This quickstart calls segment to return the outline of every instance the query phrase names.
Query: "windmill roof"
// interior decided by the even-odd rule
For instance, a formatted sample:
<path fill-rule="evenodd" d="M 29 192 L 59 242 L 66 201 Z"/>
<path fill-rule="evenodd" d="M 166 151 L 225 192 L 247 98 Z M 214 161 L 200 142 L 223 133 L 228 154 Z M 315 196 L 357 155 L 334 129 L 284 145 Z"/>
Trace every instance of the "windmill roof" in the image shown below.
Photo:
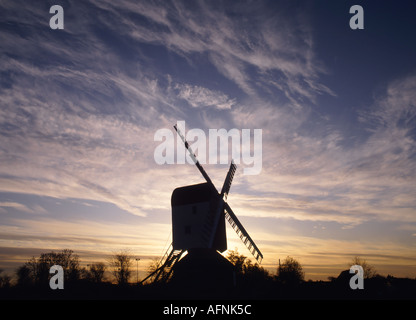
<path fill-rule="evenodd" d="M 211 197 L 211 191 L 210 187 L 208 183 L 202 183 L 200 184 L 196 184 L 177 188 L 173 191 L 171 199 L 171 205 L 174 206 L 184 205 L 193 203 L 204 202 L 209 201 Z"/>

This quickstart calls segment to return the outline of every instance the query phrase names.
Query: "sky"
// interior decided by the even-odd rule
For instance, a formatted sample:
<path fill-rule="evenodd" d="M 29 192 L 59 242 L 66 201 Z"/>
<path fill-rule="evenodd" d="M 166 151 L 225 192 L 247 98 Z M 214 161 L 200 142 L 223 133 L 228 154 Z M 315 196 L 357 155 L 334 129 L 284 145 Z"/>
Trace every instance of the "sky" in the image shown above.
<path fill-rule="evenodd" d="M 186 132 L 196 127 L 208 135 L 210 129 L 262 129 L 262 168 L 260 174 L 244 175 L 245 162 L 238 165 L 227 201 L 265 257 L 261 265 L 275 274 L 279 260 L 290 256 L 302 263 L 306 279 L 324 280 L 345 270 L 356 255 L 365 259 L 382 275 L 416 278 L 416 54 L 414 1 L 215 1 L 116 1 L 100 0 L 78 1 L 39 1 L 1 0 L 0 5 L 0 268 L 10 274 L 30 258 L 44 252 L 73 249 L 83 264 L 100 261 L 117 251 L 127 250 L 141 261 L 136 266 L 143 277 L 151 260 L 161 256 L 171 242 L 171 194 L 175 188 L 204 181 L 196 166 L 187 163 L 156 164 L 154 150 L 162 143 L 154 138 L 159 129 L 170 129 L 179 121 L 186 121 Z M 203 166 L 219 190 L 222 186 L 229 164 L 207 164 Z M 364 11 L 364 29 L 350 29 L 350 6 L 360 4 Z M 51 5 L 61 5 L 64 11 L 64 29 L 50 29 Z M 227 226 L 228 248 L 252 258 L 233 230 Z"/>

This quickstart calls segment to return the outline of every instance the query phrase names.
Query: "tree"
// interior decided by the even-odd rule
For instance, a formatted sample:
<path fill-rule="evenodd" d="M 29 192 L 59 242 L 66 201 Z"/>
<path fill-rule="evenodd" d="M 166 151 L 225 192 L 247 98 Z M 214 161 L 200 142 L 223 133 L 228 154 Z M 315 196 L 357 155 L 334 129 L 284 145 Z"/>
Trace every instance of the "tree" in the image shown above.
<path fill-rule="evenodd" d="M 243 271 L 245 278 L 251 281 L 255 281 L 257 282 L 262 281 L 266 281 L 271 279 L 270 273 L 265 269 L 257 263 L 253 264 L 251 260 L 247 258 L 243 266 Z"/>
<path fill-rule="evenodd" d="M 32 276 L 30 268 L 25 264 L 17 268 L 16 272 L 17 278 L 17 285 L 22 286 L 27 286 L 33 284 L 34 280 Z"/>
<path fill-rule="evenodd" d="M 239 254 L 237 248 L 234 250 L 229 250 L 228 253 L 227 258 L 234 266 L 237 273 L 243 273 L 244 271 L 244 264 L 247 258 L 247 257 L 241 254 Z"/>
<path fill-rule="evenodd" d="M 237 249 L 235 250 L 231 250 L 228 252 L 227 259 L 234 265 L 236 273 L 242 277 L 245 281 L 252 282 L 258 282 L 268 280 L 270 280 L 270 275 L 268 271 L 262 267 L 258 263 L 254 263 L 244 255 L 238 253 Z"/>
<path fill-rule="evenodd" d="M 367 263 L 368 262 L 364 259 L 359 258 L 361 257 L 355 256 L 352 261 L 349 265 L 350 268 L 353 265 L 358 265 L 362 267 L 364 272 L 364 278 L 367 279 L 375 277 L 377 274 L 375 267 Z"/>
<path fill-rule="evenodd" d="M 31 259 L 22 266 L 17 269 L 18 283 L 23 284 L 33 283 L 37 285 L 49 285 L 49 277 L 51 276 L 49 272 L 50 268 L 54 265 L 60 265 L 64 271 L 64 278 L 65 282 L 69 281 L 70 282 L 79 280 L 80 276 L 80 268 L 78 255 L 74 254 L 72 250 L 65 249 L 60 252 L 56 252 L 42 253 L 39 258 L 32 257 Z"/>
<path fill-rule="evenodd" d="M 5 274 L 6 275 L 1 275 L 0 278 L 0 288 L 6 288 L 10 287 L 11 277 Z M 3 273 L 4 270 L 2 269 L 0 269 L 0 274 Z"/>
<path fill-rule="evenodd" d="M 284 263 L 278 265 L 277 274 L 278 280 L 282 283 L 290 285 L 296 285 L 304 281 L 304 274 L 303 269 L 301 265 L 298 261 L 291 257 L 287 256 L 287 258 L 282 262 Z"/>
<path fill-rule="evenodd" d="M 126 285 L 129 281 L 131 274 L 132 259 L 128 252 L 126 251 L 121 251 L 117 253 L 110 257 L 109 262 L 109 263 L 113 270 L 113 274 L 116 279 L 117 283 L 120 285 Z"/>
<path fill-rule="evenodd" d="M 104 273 L 106 268 L 105 264 L 101 262 L 97 263 L 94 263 L 90 265 L 90 269 L 88 272 L 88 278 L 92 281 L 96 283 L 100 283 L 102 282 L 104 277 Z"/>

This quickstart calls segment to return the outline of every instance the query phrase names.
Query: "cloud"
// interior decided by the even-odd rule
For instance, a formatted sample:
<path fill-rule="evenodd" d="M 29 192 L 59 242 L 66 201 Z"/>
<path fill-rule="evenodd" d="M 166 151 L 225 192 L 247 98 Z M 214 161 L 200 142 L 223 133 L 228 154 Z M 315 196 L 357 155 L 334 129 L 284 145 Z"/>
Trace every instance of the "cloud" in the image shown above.
<path fill-rule="evenodd" d="M 61 250 L 65 248 L 71 249 L 80 256 L 82 263 L 101 261 L 105 262 L 109 255 L 120 250 L 128 249 L 131 254 L 141 258 L 140 270 L 145 271 L 151 258 L 162 254 L 167 249 L 163 247 L 170 231 L 170 226 L 166 224 L 153 222 L 143 223 L 138 221 L 127 223 L 120 221 L 108 223 L 108 221 L 96 219 L 92 221 L 87 218 L 72 220 L 68 217 L 61 219 L 58 214 L 47 219 L 13 219 L 6 225 L 0 225 L 0 238 L 3 244 L 0 249 L 2 268 L 9 269 L 10 274 L 19 266 L 29 260 L 32 256 L 36 256 L 42 253 Z"/>
<path fill-rule="evenodd" d="M 186 84 L 181 85 L 177 84 L 174 88 L 178 90 L 178 97 L 187 101 L 191 106 L 195 108 L 208 107 L 214 107 L 220 110 L 224 110 L 231 109 L 237 100 L 228 98 L 228 96 L 221 92 L 217 91 L 210 90 L 203 87 Z"/>
<path fill-rule="evenodd" d="M 23 204 L 15 202 L 6 201 L 2 201 L 1 203 L 0 201 L 0 209 L 5 208 L 11 208 L 24 212 L 29 213 L 33 213 L 33 210 L 29 208 Z"/>
<path fill-rule="evenodd" d="M 319 74 L 327 72 L 314 55 L 312 32 L 308 26 L 305 12 L 299 10 L 283 9 L 279 5 L 265 7 L 264 3 L 246 3 L 241 6 L 230 5 L 225 2 L 215 5 L 209 2 L 195 2 L 191 5 L 187 2 L 166 3 L 162 1 L 134 4 L 124 1 L 116 6 L 106 0 L 93 3 L 118 19 L 117 25 L 125 27 L 116 29 L 123 35 L 130 37 L 136 41 L 160 45 L 190 61 L 192 55 L 199 54 L 207 57 L 217 71 L 236 84 L 248 95 L 260 97 L 265 87 L 280 90 L 292 103 L 301 108 L 301 100 L 314 101 L 316 94 L 334 94 L 331 90 L 319 81 Z M 144 19 L 131 20 L 122 12 L 126 9 Z M 113 23 L 110 19 L 103 24 Z"/>
<path fill-rule="evenodd" d="M 416 115 L 415 100 L 416 95 L 414 91 L 416 84 L 416 76 L 412 75 L 407 77 L 395 80 L 388 84 L 387 88 L 385 93 L 377 98 L 374 105 L 370 108 L 361 112 L 359 120 L 368 125 L 368 129 L 372 132 L 378 129 L 388 130 L 399 129 L 412 130 L 415 126 L 415 117 Z"/>
<path fill-rule="evenodd" d="M 290 256 L 300 261 L 306 274 L 306 279 L 327 280 L 328 276 L 338 276 L 341 271 L 346 269 L 354 257 L 359 256 L 366 259 L 368 263 L 374 265 L 379 273 L 384 275 L 391 274 L 398 276 L 408 277 L 413 275 L 415 259 L 411 248 L 405 246 L 401 243 L 384 237 L 378 241 L 362 236 L 354 237 L 348 234 L 348 238 L 332 237 L 326 233 L 324 237 L 303 234 L 298 224 L 291 227 L 281 219 L 277 227 L 273 228 L 273 223 L 267 228 L 256 229 L 251 225 L 246 226 L 250 234 L 261 249 L 264 257 L 261 265 L 275 274 L 279 259 Z M 237 248 L 240 253 L 250 257 L 240 240 L 233 230 L 227 231 L 228 248 L 233 250 Z M 344 234 L 350 230 L 334 230 L 339 234 Z M 321 232 L 327 233 L 328 229 Z"/>
<path fill-rule="evenodd" d="M 308 135 L 302 134 L 300 128 L 310 120 L 309 114 L 296 118 L 296 112 L 283 112 L 284 108 L 277 109 L 265 107 L 254 109 L 237 108 L 233 119 L 243 125 L 247 123 L 256 123 L 263 128 L 263 171 L 259 176 L 243 177 L 241 181 L 235 180 L 235 184 L 248 185 L 249 189 L 236 196 L 240 215 L 261 217 L 290 218 L 301 221 L 335 221 L 347 227 L 354 227 L 371 220 L 396 221 L 415 223 L 416 202 L 412 194 L 416 186 L 415 137 L 415 96 L 416 82 L 414 76 L 393 81 L 387 86 L 384 93 L 375 97 L 373 104 L 357 115 L 364 129 L 368 129 L 368 134 L 352 145 L 343 142 L 348 139 L 350 132 L 335 128 L 315 132 Z"/>
<path fill-rule="evenodd" d="M 179 109 L 171 103 L 170 99 L 154 75 L 148 74 L 139 64 L 131 65 L 116 53 L 99 37 L 103 34 L 93 32 L 90 25 L 75 14 L 62 32 L 53 34 L 41 28 L 35 35 L 31 34 L 41 16 L 41 9 L 35 8 L 34 18 L 26 17 L 30 36 L 13 34 L 13 28 L 3 30 L 0 34 L 5 43 L 1 50 L 3 58 L 0 67 L 4 82 L 0 89 L 0 137 L 1 178 L 0 189 L 5 192 L 17 192 L 58 197 L 92 199 L 111 202 L 123 209 L 137 215 L 146 215 L 137 199 L 143 191 L 151 192 L 140 181 L 143 174 L 154 165 L 153 154 L 153 135 L 156 130 L 167 123 L 171 124 L 172 114 L 181 114 Z M 15 16 L 25 16 L 30 10 L 21 10 L 17 2 L 15 6 L 8 4 L 5 9 L 9 10 L 8 21 L 13 25 L 20 21 Z M 91 12 L 94 3 L 79 3 L 71 9 L 66 9 L 66 19 L 76 13 Z"/>
<path fill-rule="evenodd" d="M 241 178 L 235 185 L 246 186 L 246 191 L 240 190 L 241 202 L 251 209 L 241 212 L 246 215 L 277 216 L 276 209 L 300 220 L 337 220 L 353 225 L 374 217 L 392 219 L 391 211 L 398 212 L 395 218 L 411 222 L 415 204 L 411 197 L 406 197 L 414 187 L 414 121 L 415 81 L 413 76 L 390 83 L 384 95 L 376 98 L 373 108 L 360 112 L 359 119 L 368 133 L 367 137 L 352 147 L 343 145 L 348 133 L 334 127 L 311 133 L 311 110 L 308 106 L 321 94 L 335 95 L 318 77 L 327 71 L 314 55 L 314 40 L 305 12 L 294 10 L 293 20 L 286 17 L 287 12 L 271 8 L 265 11 L 262 4 L 240 7 L 199 2 L 188 8 L 186 3 L 138 2 L 121 1 L 117 6 L 108 1 L 92 1 L 73 8 L 74 20 L 59 37 L 42 29 L 32 37 L 18 36 L 9 30 L 0 33 L 5 42 L 0 68 L 5 84 L 0 93 L 1 170 L 1 190 L 30 193 L 108 201 L 136 215 L 146 215 L 152 206 L 169 210 L 169 193 L 188 174 L 199 181 L 192 168 L 185 166 L 173 173 L 170 167 L 158 167 L 153 161 L 153 134 L 158 128 L 169 127 L 179 119 L 194 119 L 195 109 L 207 128 L 224 127 L 263 129 L 263 173 L 258 176 Z M 203 61 L 243 91 L 245 96 L 230 94 L 219 83 L 210 86 L 173 77 L 154 66 L 142 51 L 143 42 L 168 49 L 176 59 L 183 58 L 193 71 L 193 64 Z M 96 28 L 75 15 L 85 9 L 82 17 L 94 9 L 101 24 Z M 251 206 L 251 192 L 264 201 L 258 207 Z M 27 22 L 34 24 L 42 17 L 38 9 L 34 19 Z M 213 174 L 222 178 L 223 172 L 212 168 Z M 157 204 L 152 200 L 160 195 L 164 198 Z M 241 19 L 231 18 L 234 11 Z M 11 21 L 18 22 L 11 13 Z"/>
<path fill-rule="evenodd" d="M 250 90 L 250 75 L 244 70 L 248 64 L 255 64 L 264 71 L 273 65 L 262 60 L 268 53 L 252 52 L 250 58 L 245 57 L 253 47 L 244 50 L 244 40 L 238 33 L 239 26 L 223 13 L 204 4 L 198 5 L 199 11 L 187 10 L 182 3 L 173 4 L 174 11 L 163 8 L 165 3 L 152 4 L 124 2 L 117 9 L 110 2 L 91 2 L 66 10 L 74 19 L 58 37 L 41 29 L 36 36 L 36 46 L 32 37 L 21 37 L 8 32 L 1 33 L 7 45 L 3 47 L 5 58 L 0 64 L 2 74 L 14 74 L 13 80 L 2 88 L 0 99 L 3 106 L 0 116 L 3 149 L 0 155 L 2 162 L 2 190 L 65 197 L 92 199 L 111 202 L 133 214 L 142 215 L 153 205 L 147 201 L 160 193 L 161 186 L 145 177 L 152 171 L 155 178 L 165 172 L 154 166 L 152 141 L 155 130 L 175 123 L 185 112 L 174 104 L 185 99 L 192 108 L 210 107 L 215 110 L 231 110 L 237 106 L 237 101 L 221 91 L 172 79 L 166 83 L 158 70 L 146 66 L 146 59 L 133 59 L 124 53 L 140 48 L 131 39 L 163 45 L 182 57 L 196 52 L 209 54 L 210 61 L 220 70 L 227 70 L 229 78 Z M 84 11 L 83 16 L 94 9 L 99 11 L 100 28 L 94 28 L 74 13 Z M 111 31 L 117 35 L 124 50 L 119 52 L 109 42 L 117 38 L 105 39 L 104 32 Z M 145 24 L 125 13 L 128 11 L 148 18 Z M 218 18 L 221 26 L 211 31 L 206 27 Z M 254 34 L 246 34 L 251 42 L 255 40 Z M 201 16 L 206 16 L 201 25 L 197 22 Z M 213 115 L 205 113 L 202 118 L 206 120 Z M 28 24 L 37 22 L 28 18 Z M 19 6 L 7 10 L 17 11 Z"/>

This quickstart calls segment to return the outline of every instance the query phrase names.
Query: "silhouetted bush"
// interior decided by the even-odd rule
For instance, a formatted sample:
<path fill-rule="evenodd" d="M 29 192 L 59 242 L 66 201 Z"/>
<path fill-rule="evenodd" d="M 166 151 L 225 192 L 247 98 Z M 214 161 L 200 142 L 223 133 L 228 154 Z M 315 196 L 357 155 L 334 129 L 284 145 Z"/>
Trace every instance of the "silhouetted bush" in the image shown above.
<path fill-rule="evenodd" d="M 238 288 L 241 288 L 247 292 L 245 293 L 250 293 L 250 297 L 261 296 L 265 295 L 272 284 L 273 278 L 267 270 L 262 267 L 257 263 L 254 263 L 249 259 L 245 256 L 238 253 L 237 249 L 235 250 L 231 250 L 228 252 L 227 259 L 233 264 L 235 268 L 236 278 L 236 284 Z"/>
<path fill-rule="evenodd" d="M 281 265 L 280 263 L 277 270 L 277 278 L 280 283 L 287 285 L 294 286 L 299 284 L 304 281 L 304 274 L 303 269 L 301 265 L 298 261 L 293 258 L 288 256 Z"/>

